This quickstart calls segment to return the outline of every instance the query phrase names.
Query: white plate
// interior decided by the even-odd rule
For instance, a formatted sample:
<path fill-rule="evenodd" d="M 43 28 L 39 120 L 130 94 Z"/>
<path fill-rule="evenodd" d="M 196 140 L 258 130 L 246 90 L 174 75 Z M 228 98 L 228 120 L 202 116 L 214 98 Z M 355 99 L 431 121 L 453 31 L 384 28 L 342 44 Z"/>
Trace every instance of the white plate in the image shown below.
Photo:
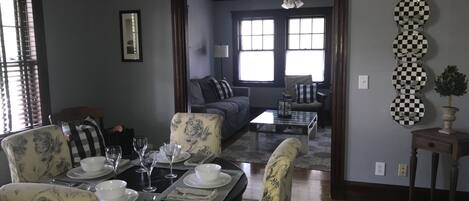
<path fill-rule="evenodd" d="M 113 168 L 110 166 L 106 165 L 102 170 L 95 173 L 88 173 L 84 171 L 81 167 L 77 167 L 72 169 L 67 172 L 67 177 L 74 179 L 92 179 L 101 177 L 109 174 L 113 172 Z"/>
<path fill-rule="evenodd" d="M 219 178 L 217 178 L 214 182 L 208 183 L 202 183 L 197 177 L 195 173 L 193 173 L 187 176 L 183 179 L 183 183 L 188 186 L 191 187 L 195 188 L 208 189 L 216 188 L 224 186 L 230 183 L 232 179 L 233 178 L 229 175 L 225 173 L 221 172 Z"/>
<path fill-rule="evenodd" d="M 107 200 L 99 198 L 98 194 L 96 193 L 95 193 L 97 197 L 98 197 L 100 201 L 136 201 L 138 197 L 138 192 L 134 190 L 130 189 L 127 188 L 125 191 L 125 195 L 117 200 Z"/>
<path fill-rule="evenodd" d="M 190 158 L 191 156 L 191 154 L 187 152 L 183 151 L 182 150 L 178 157 L 176 157 L 173 163 L 177 163 L 182 162 Z M 157 154 L 157 162 L 160 163 L 168 163 L 170 162 L 163 153 L 162 154 L 161 152 Z"/>

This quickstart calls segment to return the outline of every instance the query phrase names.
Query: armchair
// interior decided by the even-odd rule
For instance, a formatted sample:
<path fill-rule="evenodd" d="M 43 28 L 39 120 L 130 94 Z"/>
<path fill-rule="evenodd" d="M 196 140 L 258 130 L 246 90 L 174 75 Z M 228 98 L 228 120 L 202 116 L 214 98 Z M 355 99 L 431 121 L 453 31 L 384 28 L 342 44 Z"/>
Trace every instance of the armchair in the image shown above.
<path fill-rule="evenodd" d="M 284 92 L 292 97 L 293 101 L 292 106 L 292 110 L 301 111 L 309 111 L 318 113 L 319 126 L 324 126 L 324 120 L 325 106 L 327 101 L 327 97 L 328 97 L 326 93 L 320 92 L 320 90 L 317 91 L 317 98 L 315 102 L 311 103 L 298 103 L 294 100 L 297 98 L 295 88 L 296 84 L 308 84 L 312 83 L 312 75 L 303 75 L 299 76 L 285 76 L 285 87 Z"/>

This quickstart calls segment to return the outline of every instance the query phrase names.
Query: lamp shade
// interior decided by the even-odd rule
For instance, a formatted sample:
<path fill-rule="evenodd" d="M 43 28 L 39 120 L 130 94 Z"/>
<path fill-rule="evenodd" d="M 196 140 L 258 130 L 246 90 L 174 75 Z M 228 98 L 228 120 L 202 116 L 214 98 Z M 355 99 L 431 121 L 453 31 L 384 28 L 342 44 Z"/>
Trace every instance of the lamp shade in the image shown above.
<path fill-rule="evenodd" d="M 214 46 L 214 57 L 217 58 L 228 58 L 229 56 L 229 46 L 227 45 L 218 45 Z"/>

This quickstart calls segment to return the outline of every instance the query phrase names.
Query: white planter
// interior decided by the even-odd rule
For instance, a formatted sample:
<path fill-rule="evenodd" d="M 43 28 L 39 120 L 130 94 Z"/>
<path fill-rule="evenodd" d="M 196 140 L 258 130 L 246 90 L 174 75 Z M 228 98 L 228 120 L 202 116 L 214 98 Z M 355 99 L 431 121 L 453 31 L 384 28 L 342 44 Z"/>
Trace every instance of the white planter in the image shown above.
<path fill-rule="evenodd" d="M 441 133 L 448 134 L 452 134 L 456 132 L 452 129 L 452 125 L 455 120 L 456 120 L 456 116 L 455 115 L 458 110 L 459 112 L 459 109 L 455 107 L 443 106 L 443 128 L 438 131 Z"/>

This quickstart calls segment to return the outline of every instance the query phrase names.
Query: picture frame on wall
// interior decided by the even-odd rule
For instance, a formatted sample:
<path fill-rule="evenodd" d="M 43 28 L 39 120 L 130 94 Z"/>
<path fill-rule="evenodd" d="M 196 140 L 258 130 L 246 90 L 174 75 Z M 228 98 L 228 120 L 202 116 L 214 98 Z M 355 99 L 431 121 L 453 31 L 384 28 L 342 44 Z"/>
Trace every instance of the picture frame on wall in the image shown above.
<path fill-rule="evenodd" d="M 143 62 L 142 42 L 141 33 L 141 17 L 140 10 L 123 10 L 119 12 L 120 17 L 121 39 L 121 54 L 122 62 Z"/>

